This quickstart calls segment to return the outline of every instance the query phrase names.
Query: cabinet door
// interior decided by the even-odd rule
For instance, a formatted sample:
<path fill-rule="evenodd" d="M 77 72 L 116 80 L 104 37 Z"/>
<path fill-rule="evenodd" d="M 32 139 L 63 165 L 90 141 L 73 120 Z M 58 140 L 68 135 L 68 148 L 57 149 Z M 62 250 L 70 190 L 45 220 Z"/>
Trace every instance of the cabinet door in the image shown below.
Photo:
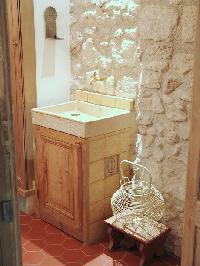
<path fill-rule="evenodd" d="M 81 159 L 81 142 L 79 142 L 78 138 L 59 132 L 39 127 L 36 127 L 36 175 L 38 191 L 38 209 L 40 217 L 44 220 L 82 240 L 82 178 Z"/>

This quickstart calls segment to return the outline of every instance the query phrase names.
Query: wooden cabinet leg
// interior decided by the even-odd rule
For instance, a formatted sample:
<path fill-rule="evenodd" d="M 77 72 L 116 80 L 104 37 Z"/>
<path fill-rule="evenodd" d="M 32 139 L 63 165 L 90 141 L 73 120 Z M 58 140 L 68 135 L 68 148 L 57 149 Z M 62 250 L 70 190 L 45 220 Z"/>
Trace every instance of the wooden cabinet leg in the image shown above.
<path fill-rule="evenodd" d="M 120 247 L 121 242 L 124 237 L 123 233 L 120 232 L 116 230 L 111 227 L 108 228 L 109 240 L 109 247 L 108 245 L 109 250 L 113 251 Z"/>

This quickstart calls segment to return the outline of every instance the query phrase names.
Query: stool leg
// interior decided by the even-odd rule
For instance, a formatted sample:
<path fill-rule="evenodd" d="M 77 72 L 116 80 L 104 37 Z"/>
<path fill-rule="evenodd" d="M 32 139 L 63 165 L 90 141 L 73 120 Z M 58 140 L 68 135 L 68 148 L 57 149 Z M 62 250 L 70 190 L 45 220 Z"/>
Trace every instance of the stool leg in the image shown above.
<path fill-rule="evenodd" d="M 109 247 L 108 245 L 109 250 L 113 251 L 120 247 L 120 245 L 121 241 L 124 237 L 123 233 L 120 232 L 116 230 L 111 227 L 108 228 L 109 240 Z"/>
<path fill-rule="evenodd" d="M 154 243 L 155 254 L 158 256 L 162 256 L 164 252 L 164 246 L 166 239 L 167 235 L 164 235 Z"/>
<path fill-rule="evenodd" d="M 149 266 L 149 264 L 153 258 L 154 254 L 154 247 L 151 245 L 147 245 L 141 244 L 140 247 L 141 258 L 140 259 L 140 266 Z"/>

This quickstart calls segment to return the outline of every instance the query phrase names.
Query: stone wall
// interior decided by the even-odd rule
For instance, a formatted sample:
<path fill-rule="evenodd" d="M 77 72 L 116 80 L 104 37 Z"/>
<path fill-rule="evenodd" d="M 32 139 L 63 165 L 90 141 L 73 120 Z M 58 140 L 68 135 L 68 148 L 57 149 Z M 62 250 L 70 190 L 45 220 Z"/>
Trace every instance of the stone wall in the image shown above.
<path fill-rule="evenodd" d="M 191 100 L 193 73 L 192 72 L 194 57 L 194 44 L 196 7 L 195 2 L 191 1 L 184 2 L 180 0 L 160 1 L 152 1 L 146 0 L 141 3 L 139 25 L 141 52 L 141 64 L 142 68 L 137 96 L 138 115 L 137 120 L 138 127 L 137 156 L 140 161 L 150 169 L 153 176 L 153 182 L 162 192 L 166 200 L 167 208 L 165 220 L 172 230 L 168 245 L 169 250 L 180 256 L 184 213 L 184 206 L 186 178 L 188 150 L 189 126 L 189 122 L 191 114 Z"/>
<path fill-rule="evenodd" d="M 135 1 L 129 0 L 119 1 L 117 0 L 113 1 L 109 0 L 105 1 L 91 0 L 71 0 L 71 56 L 72 64 L 71 69 L 73 77 L 71 86 L 72 92 L 79 88 L 84 88 L 91 91 L 95 91 L 105 93 L 112 95 L 118 95 L 130 98 L 135 97 L 136 90 L 138 86 L 140 71 L 140 66 L 138 48 L 139 41 L 138 28 L 139 5 Z M 101 86 L 98 82 L 94 84 L 90 84 L 95 71 L 97 74 L 97 78 L 104 78 L 103 82 L 105 86 Z"/>
<path fill-rule="evenodd" d="M 95 0 L 71 0 L 71 45 L 72 73 L 73 77 L 71 86 L 73 91 L 79 88 L 130 98 L 136 98 L 138 134 L 137 139 L 137 160 L 149 168 L 153 176 L 153 182 L 162 192 L 166 200 L 166 214 L 164 218 L 168 225 L 173 229 L 167 245 L 169 250 L 177 255 L 181 255 L 181 245 L 184 211 L 185 188 L 189 131 L 189 121 L 191 113 L 191 97 L 193 76 L 192 71 L 194 56 L 194 43 L 196 20 L 196 9 L 197 1 L 171 0 L 127 0 L 122 1 L 116 0 L 99 1 Z M 97 72 L 97 77 L 103 78 L 104 86 L 91 82 L 95 71 Z"/>

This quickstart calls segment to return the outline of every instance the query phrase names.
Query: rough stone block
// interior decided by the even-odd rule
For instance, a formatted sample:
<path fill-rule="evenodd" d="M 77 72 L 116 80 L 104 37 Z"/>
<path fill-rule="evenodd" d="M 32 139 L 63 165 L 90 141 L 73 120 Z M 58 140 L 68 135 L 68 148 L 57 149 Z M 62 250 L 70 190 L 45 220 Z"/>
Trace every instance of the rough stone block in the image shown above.
<path fill-rule="evenodd" d="M 87 70 L 93 69 L 97 69 L 99 64 L 98 57 L 98 53 L 93 43 L 92 38 L 88 38 L 82 45 L 82 50 L 81 54 L 82 58 L 82 64 L 84 69 L 89 69 Z"/>
<path fill-rule="evenodd" d="M 160 89 L 161 85 L 161 74 L 157 72 L 151 71 L 143 71 L 142 74 L 141 85 L 142 85 L 147 88 L 154 89 Z"/>
<path fill-rule="evenodd" d="M 195 38 L 196 26 L 197 8 L 196 6 L 185 6 L 183 7 L 182 22 L 182 40 L 185 42 L 193 42 Z"/>
<path fill-rule="evenodd" d="M 165 94 L 169 94 L 171 93 L 183 83 L 183 82 L 176 77 L 174 76 L 169 76 L 164 80 L 163 91 Z"/>
<path fill-rule="evenodd" d="M 187 117 L 186 113 L 179 110 L 174 110 L 176 109 L 171 108 L 171 110 L 166 113 L 168 119 L 175 122 L 182 122 L 186 120 L 187 118 Z"/>
<path fill-rule="evenodd" d="M 146 5 L 143 9 L 140 16 L 139 23 L 139 28 L 141 36 L 142 39 L 160 41 L 168 39 L 172 33 L 173 30 L 176 26 L 178 21 L 179 15 L 176 9 L 170 7 L 166 5 Z"/>
<path fill-rule="evenodd" d="M 138 125 L 142 125 L 147 126 L 152 125 L 153 119 L 152 113 L 151 115 L 149 112 L 141 112 L 137 118 Z"/>
<path fill-rule="evenodd" d="M 152 61 L 146 64 L 144 64 L 144 69 L 157 72 L 166 72 L 168 69 L 169 65 L 168 60 L 159 60 L 155 61 Z"/>
<path fill-rule="evenodd" d="M 116 93 L 118 95 L 120 95 L 120 97 L 134 98 L 134 100 L 136 96 L 136 92 L 138 87 L 138 82 L 139 76 L 134 79 L 133 77 L 129 76 L 124 76 L 117 82 Z"/>
<path fill-rule="evenodd" d="M 165 112 L 165 111 L 161 98 L 160 99 L 159 95 L 155 94 L 152 98 L 152 107 L 154 112 L 160 114 Z"/>
<path fill-rule="evenodd" d="M 176 53 L 173 58 L 172 61 L 173 68 L 176 72 L 181 74 L 185 74 L 191 71 L 193 67 L 194 59 L 194 55 L 192 54 L 180 53 Z"/>

